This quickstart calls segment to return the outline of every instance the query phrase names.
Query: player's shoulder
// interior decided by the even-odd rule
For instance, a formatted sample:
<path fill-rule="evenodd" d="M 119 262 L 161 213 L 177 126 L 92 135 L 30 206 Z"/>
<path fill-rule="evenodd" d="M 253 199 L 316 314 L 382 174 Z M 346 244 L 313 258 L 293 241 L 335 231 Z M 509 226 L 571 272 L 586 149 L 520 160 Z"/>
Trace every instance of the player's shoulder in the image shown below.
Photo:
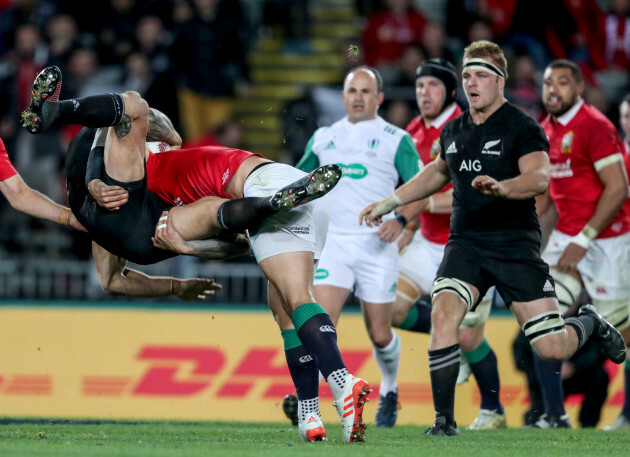
<path fill-rule="evenodd" d="M 375 121 L 375 126 L 378 132 L 380 132 L 381 138 L 386 139 L 384 140 L 390 139 L 397 143 L 398 143 L 406 137 L 410 137 L 409 133 L 404 129 L 397 126 L 386 121 L 379 116 Z"/>
<path fill-rule="evenodd" d="M 595 129 L 600 129 L 602 128 L 608 130 L 612 129 L 616 131 L 614 125 L 607 116 L 598 109 L 592 105 L 588 105 L 585 103 L 582 108 L 582 117 L 588 125 L 592 126 Z"/>

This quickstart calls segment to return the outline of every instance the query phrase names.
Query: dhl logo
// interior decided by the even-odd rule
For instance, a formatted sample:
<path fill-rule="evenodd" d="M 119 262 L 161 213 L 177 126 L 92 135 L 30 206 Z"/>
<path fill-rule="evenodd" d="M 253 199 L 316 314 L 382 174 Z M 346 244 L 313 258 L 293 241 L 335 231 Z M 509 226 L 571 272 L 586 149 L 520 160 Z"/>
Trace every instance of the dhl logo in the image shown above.
<path fill-rule="evenodd" d="M 264 400 L 278 400 L 295 390 L 284 360 L 284 355 L 280 349 L 259 347 L 250 348 L 230 373 L 225 373 L 228 362 L 226 353 L 219 349 L 199 346 L 188 347 L 147 345 L 141 348 L 136 358 L 140 362 L 148 365 L 140 376 L 83 376 L 81 380 L 81 391 L 84 397 L 95 397 L 128 395 L 134 397 L 176 397 L 185 398 L 201 394 L 213 388 L 215 397 L 226 399 L 243 398 L 250 394 L 257 384 L 265 380 L 273 380 L 261 395 Z M 50 375 L 16 375 L 0 375 L 0 395 L 53 395 L 54 377 Z M 401 401 L 419 404 L 432 404 L 431 386 L 428 381 L 423 383 L 399 383 Z M 350 373 L 359 373 L 371 356 L 371 350 L 344 350 L 342 354 Z M 524 393 L 524 387 L 520 385 L 501 385 L 501 401 L 506 406 L 517 403 L 528 404 L 529 398 Z M 607 406 L 619 406 L 623 404 L 624 393 L 622 388 L 608 397 Z M 607 361 L 606 367 L 611 381 L 622 374 L 618 365 Z M 572 395 L 567 398 L 567 404 L 581 403 L 582 396 Z M 322 389 L 320 393 L 323 399 L 331 399 L 330 389 Z M 480 398 L 476 388 L 470 401 L 478 405 Z M 220 379 L 229 379 L 216 386 Z"/>

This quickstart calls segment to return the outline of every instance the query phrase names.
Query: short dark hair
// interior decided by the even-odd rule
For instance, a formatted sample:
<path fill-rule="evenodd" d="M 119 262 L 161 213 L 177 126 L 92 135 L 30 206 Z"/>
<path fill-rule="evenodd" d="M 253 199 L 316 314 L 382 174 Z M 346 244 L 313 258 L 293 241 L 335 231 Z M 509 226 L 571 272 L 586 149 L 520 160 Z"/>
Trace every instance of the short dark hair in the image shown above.
<path fill-rule="evenodd" d="M 623 102 L 630 104 L 630 93 L 627 94 L 623 97 L 625 98 L 623 98 L 621 103 L 625 103 Z"/>
<path fill-rule="evenodd" d="M 565 59 L 556 59 L 549 63 L 547 67 L 552 69 L 559 68 L 564 68 L 570 70 L 573 78 L 577 83 L 583 83 L 583 76 L 581 70 L 577 64 L 569 60 Z"/>
<path fill-rule="evenodd" d="M 346 80 L 349 75 L 358 71 L 366 71 L 371 72 L 374 74 L 377 84 L 377 92 L 379 93 L 383 92 L 383 80 L 381 75 L 379 71 L 372 67 L 363 65 L 352 68 L 346 74 L 344 78 L 344 85 Z"/>

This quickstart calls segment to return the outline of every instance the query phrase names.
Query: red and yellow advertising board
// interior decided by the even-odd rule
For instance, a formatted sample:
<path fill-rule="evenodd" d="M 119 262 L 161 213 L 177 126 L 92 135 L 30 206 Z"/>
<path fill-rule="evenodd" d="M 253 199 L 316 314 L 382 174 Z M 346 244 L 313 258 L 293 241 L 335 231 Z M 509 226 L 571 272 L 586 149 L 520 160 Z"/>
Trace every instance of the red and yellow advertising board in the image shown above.
<path fill-rule="evenodd" d="M 0 313 L 0 416 L 23 417 L 27 416 L 117 419 L 152 419 L 286 421 L 281 409 L 283 396 L 294 391 L 285 363 L 280 335 L 270 313 L 215 310 L 170 310 L 115 308 L 14 307 L 3 306 Z M 429 424 L 434 420 L 427 354 L 428 336 L 399 331 L 403 346 L 399 380 L 400 401 L 399 424 Z M 509 426 L 521 426 L 523 413 L 528 408 L 525 377 L 515 370 L 511 352 L 511 343 L 517 331 L 517 324 L 512 317 L 490 318 L 486 334 L 499 359 L 503 403 L 506 408 Z M 338 329 L 339 345 L 349 370 L 378 387 L 380 377 L 360 314 L 343 314 Z M 461 425 L 470 424 L 478 412 L 479 396 L 475 381 L 470 381 L 456 389 L 456 418 Z M 617 366 L 610 366 L 611 381 L 608 402 L 603 412 L 601 424 L 613 422 L 623 401 L 623 371 Z M 337 421 L 329 388 L 323 382 L 321 410 L 325 421 Z M 372 423 L 379 397 L 375 391 L 364 418 Z M 576 426 L 578 405 L 569 401 L 568 409 Z"/>

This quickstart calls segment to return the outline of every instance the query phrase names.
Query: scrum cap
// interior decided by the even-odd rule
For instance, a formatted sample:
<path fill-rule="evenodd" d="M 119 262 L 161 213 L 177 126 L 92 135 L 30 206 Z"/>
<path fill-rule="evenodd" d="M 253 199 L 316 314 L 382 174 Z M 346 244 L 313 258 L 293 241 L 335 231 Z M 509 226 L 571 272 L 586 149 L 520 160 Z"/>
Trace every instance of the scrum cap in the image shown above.
<path fill-rule="evenodd" d="M 458 85 L 458 79 L 455 67 L 452 63 L 445 59 L 441 58 L 433 58 L 424 61 L 416 70 L 416 80 L 421 77 L 428 76 L 434 77 L 441 81 L 445 87 L 445 96 L 441 111 L 447 106 L 454 102 L 454 93 Z"/>

